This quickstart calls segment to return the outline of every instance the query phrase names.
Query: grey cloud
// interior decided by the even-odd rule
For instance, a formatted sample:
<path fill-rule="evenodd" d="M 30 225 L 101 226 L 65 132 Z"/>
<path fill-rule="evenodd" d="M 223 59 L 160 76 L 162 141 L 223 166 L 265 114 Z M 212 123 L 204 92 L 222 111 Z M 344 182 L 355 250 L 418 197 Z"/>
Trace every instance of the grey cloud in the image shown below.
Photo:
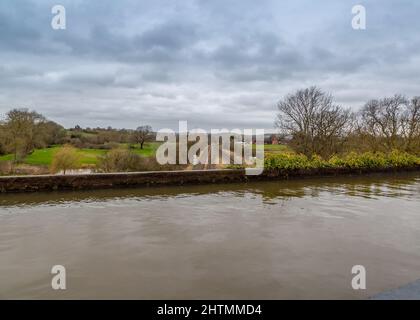
<path fill-rule="evenodd" d="M 325 0 L 322 4 L 315 4 L 308 0 L 290 2 L 238 0 L 230 1 L 179 0 L 137 1 L 132 0 L 116 1 L 61 1 L 67 10 L 67 31 L 53 31 L 50 26 L 52 1 L 23 0 L 16 2 L 0 2 L 0 113 L 14 106 L 29 106 L 69 126 L 78 124 L 93 126 L 97 125 L 130 126 L 146 121 L 155 126 L 168 126 L 175 121 L 188 118 L 198 126 L 209 127 L 223 124 L 233 127 L 237 124 L 272 127 L 276 101 L 289 92 L 308 85 L 317 85 L 334 94 L 339 102 L 347 106 L 357 107 L 375 95 L 383 96 L 399 92 L 408 95 L 419 94 L 420 52 L 419 19 L 420 3 L 415 0 L 403 0 L 396 5 L 391 1 L 366 0 L 368 16 L 368 29 L 361 32 L 353 31 L 350 26 L 352 1 Z"/>

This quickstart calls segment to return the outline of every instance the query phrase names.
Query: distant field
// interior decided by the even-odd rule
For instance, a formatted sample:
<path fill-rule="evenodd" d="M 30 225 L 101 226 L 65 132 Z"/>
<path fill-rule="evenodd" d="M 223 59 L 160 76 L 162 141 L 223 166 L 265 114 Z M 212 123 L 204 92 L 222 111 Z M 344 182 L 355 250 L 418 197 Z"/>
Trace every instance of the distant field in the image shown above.
<path fill-rule="evenodd" d="M 288 151 L 292 151 L 291 150 L 288 146 L 280 144 L 274 145 L 276 144 L 270 145 L 272 144 L 268 144 L 264 145 L 264 152 L 269 153 L 280 153 Z M 253 145 L 253 150 L 255 150 L 256 145 Z M 260 146 L 257 147 L 261 148 Z"/>
<path fill-rule="evenodd" d="M 140 146 L 136 146 L 136 147 L 133 151 L 138 154 L 142 156 L 147 156 L 145 157 L 154 156 L 156 152 L 156 151 L 161 143 L 157 142 L 150 142 L 152 143 L 145 144 L 143 147 L 143 149 L 140 149 Z"/>
<path fill-rule="evenodd" d="M 62 147 L 60 145 L 55 147 L 45 148 L 36 150 L 25 158 L 23 162 L 30 165 L 37 165 L 50 166 L 55 152 Z M 100 156 L 104 155 L 109 151 L 102 149 L 78 149 L 81 165 L 94 165 L 98 163 Z M 138 144 L 132 151 L 139 155 L 147 157 L 154 156 L 156 151 L 160 144 L 157 142 L 152 142 L 144 145 L 142 150 Z M 270 153 L 272 154 L 285 152 L 286 151 L 290 151 L 289 147 L 282 145 L 264 145 L 264 149 L 265 153 Z M 0 161 L 8 161 L 13 160 L 13 155 L 0 156 Z M 121 145 L 127 147 L 129 145 Z M 255 151 L 255 144 L 253 148 Z"/>
<path fill-rule="evenodd" d="M 55 147 L 40 149 L 35 150 L 34 152 L 26 157 L 23 162 L 30 165 L 43 165 L 47 166 L 51 165 L 54 153 L 62 146 L 57 146 Z M 80 160 L 81 165 L 94 165 L 98 163 L 99 157 L 106 154 L 108 150 L 98 149 L 78 149 Z M 131 150 L 142 156 L 148 157 L 154 155 L 159 143 L 154 142 L 145 144 L 143 150 L 138 146 L 134 149 Z M 0 157 L 0 161 L 8 161 L 13 160 L 13 155 L 5 155 Z"/>

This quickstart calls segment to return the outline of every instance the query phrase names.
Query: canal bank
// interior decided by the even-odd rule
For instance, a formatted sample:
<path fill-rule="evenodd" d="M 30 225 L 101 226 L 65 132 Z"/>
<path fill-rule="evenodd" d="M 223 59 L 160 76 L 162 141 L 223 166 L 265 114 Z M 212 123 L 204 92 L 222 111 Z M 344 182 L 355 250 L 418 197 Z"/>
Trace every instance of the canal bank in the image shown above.
<path fill-rule="evenodd" d="M 314 177 L 348 175 L 357 175 L 377 173 L 385 173 L 415 171 L 420 171 L 420 166 L 406 167 L 371 169 L 335 168 L 301 169 L 297 170 L 276 170 L 264 171 L 263 174 L 254 176 L 250 175 L 246 175 L 245 170 L 241 169 L 190 170 L 180 171 L 127 172 L 121 173 L 105 173 L 62 175 L 8 176 L 0 177 L 0 193 L 19 192 L 51 191 L 62 190 L 77 190 L 134 187 L 168 186 L 172 185 L 230 183 L 235 182 L 261 181 L 268 180 L 279 180 Z"/>

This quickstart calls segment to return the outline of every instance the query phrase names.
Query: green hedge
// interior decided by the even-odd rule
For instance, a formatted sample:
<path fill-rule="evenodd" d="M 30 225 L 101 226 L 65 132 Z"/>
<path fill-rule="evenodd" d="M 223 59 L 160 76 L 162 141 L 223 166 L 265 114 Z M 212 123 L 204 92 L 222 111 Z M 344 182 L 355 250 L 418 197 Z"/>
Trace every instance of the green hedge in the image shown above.
<path fill-rule="evenodd" d="M 327 161 L 316 155 L 309 158 L 304 155 L 291 153 L 275 154 L 268 154 L 265 158 L 265 169 L 270 170 L 292 170 L 303 169 L 336 168 L 369 169 L 395 168 L 420 166 L 420 157 L 400 151 L 394 151 L 388 154 L 367 152 L 360 154 L 353 152 L 343 156 L 334 156 Z"/>

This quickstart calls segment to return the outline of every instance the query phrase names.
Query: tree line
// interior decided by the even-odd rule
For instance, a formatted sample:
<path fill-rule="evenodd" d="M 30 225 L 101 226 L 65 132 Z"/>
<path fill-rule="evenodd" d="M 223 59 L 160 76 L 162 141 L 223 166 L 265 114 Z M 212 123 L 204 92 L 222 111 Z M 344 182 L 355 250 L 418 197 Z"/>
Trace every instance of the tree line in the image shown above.
<path fill-rule="evenodd" d="M 142 150 L 146 141 L 153 140 L 154 135 L 152 127 L 148 125 L 140 126 L 136 130 L 105 128 L 83 129 L 79 126 L 67 130 L 62 126 L 53 121 L 49 120 L 45 117 L 37 112 L 22 108 L 10 110 L 0 122 L 0 155 L 8 154 L 12 154 L 14 162 L 18 162 L 37 149 L 57 145 L 67 144 L 79 148 L 88 148 L 111 149 L 122 143 L 133 144 L 138 144 Z"/>
<path fill-rule="evenodd" d="M 399 94 L 393 96 L 368 101 L 358 111 L 352 111 L 335 103 L 332 95 L 327 93 L 316 87 L 309 87 L 288 95 L 277 103 L 278 112 L 275 125 L 280 131 L 280 140 L 289 145 L 297 152 L 310 157 L 316 155 L 327 158 L 333 155 L 346 153 L 351 151 L 362 152 L 368 151 L 377 152 L 390 152 L 394 149 L 414 154 L 420 154 L 420 97 L 407 98 Z M 142 148 L 146 142 L 154 139 L 154 132 L 149 125 L 139 126 L 136 130 L 105 128 L 83 129 L 79 126 L 68 130 L 38 113 L 27 109 L 13 109 L 8 112 L 0 123 L 0 155 L 7 154 L 13 154 L 13 159 L 16 163 L 36 149 L 54 145 L 68 144 L 78 148 L 96 148 L 113 149 L 122 143 L 137 144 Z"/>
<path fill-rule="evenodd" d="M 316 87 L 309 87 L 288 95 L 277 103 L 278 112 L 275 126 L 280 129 L 282 140 L 286 142 L 297 152 L 310 157 L 316 154 L 324 158 L 351 151 L 362 152 L 368 151 L 377 152 L 389 152 L 397 150 L 420 155 L 420 97 L 414 97 L 410 99 L 398 94 L 391 97 L 370 100 L 356 112 L 335 103 L 331 94 L 327 93 Z"/>
<path fill-rule="evenodd" d="M 17 161 L 37 148 L 41 148 L 61 142 L 65 134 L 65 131 L 63 127 L 52 121 L 47 120 L 44 116 L 34 111 L 30 111 L 26 109 L 13 109 L 7 113 L 5 119 L 0 122 L 0 154 L 6 154 L 11 153 L 14 157 L 14 161 Z"/>

